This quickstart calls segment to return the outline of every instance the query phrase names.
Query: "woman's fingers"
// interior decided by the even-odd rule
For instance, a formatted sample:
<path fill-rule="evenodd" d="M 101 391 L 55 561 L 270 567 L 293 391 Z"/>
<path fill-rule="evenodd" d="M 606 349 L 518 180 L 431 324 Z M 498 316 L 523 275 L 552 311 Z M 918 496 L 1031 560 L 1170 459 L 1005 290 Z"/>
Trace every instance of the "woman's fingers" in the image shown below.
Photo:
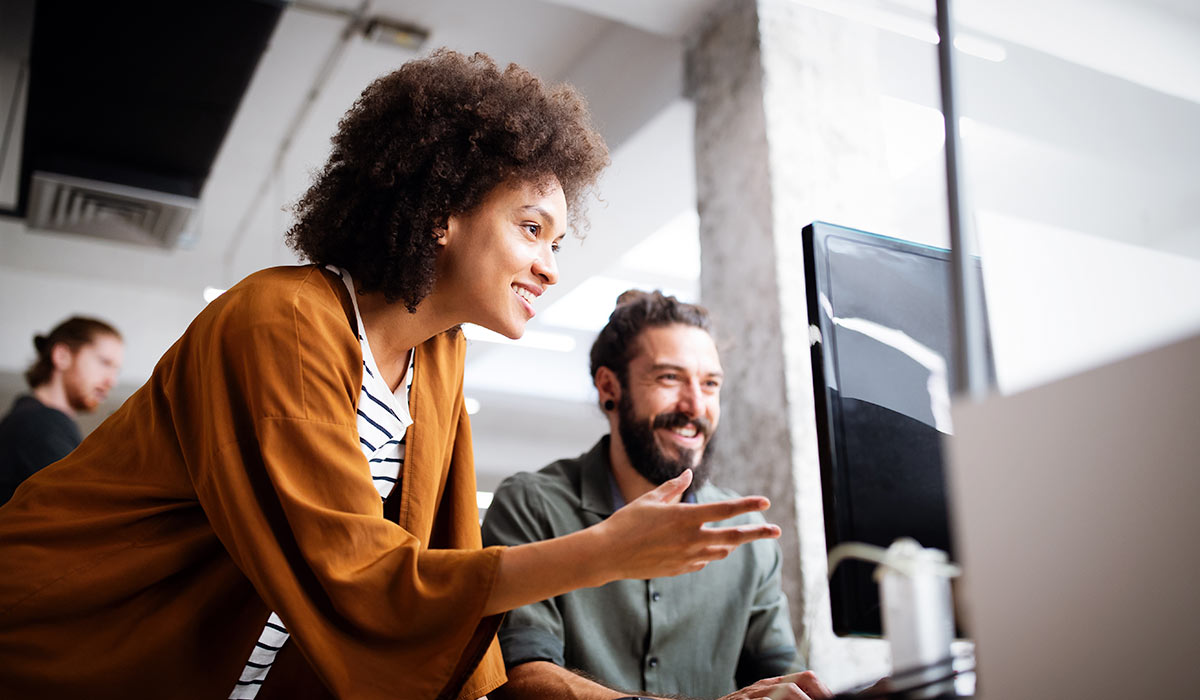
<path fill-rule="evenodd" d="M 711 503 L 690 505 L 693 515 L 702 522 L 713 522 L 728 519 L 744 513 L 754 512 L 766 510 L 770 505 L 769 499 L 761 496 L 750 496 Z"/>
<path fill-rule="evenodd" d="M 755 525 L 720 528 L 704 528 L 701 534 L 702 544 L 700 555 L 709 560 L 723 558 L 741 545 L 760 539 L 777 538 L 782 533 L 778 526 L 771 524 Z"/>
<path fill-rule="evenodd" d="M 693 480 L 693 473 L 691 469 L 686 469 L 676 477 L 665 482 L 644 496 L 663 503 L 677 503 Z"/>
<path fill-rule="evenodd" d="M 705 561 L 713 561 L 726 558 L 737 547 L 729 545 L 711 545 L 700 549 L 697 556 Z"/>
<path fill-rule="evenodd" d="M 596 527 L 602 528 L 610 541 L 622 549 L 619 578 L 652 578 L 701 570 L 708 562 L 727 557 L 737 546 L 760 539 L 780 537 L 781 531 L 777 526 L 765 523 L 743 524 L 734 526 L 708 527 L 709 523 L 728 519 L 744 513 L 765 510 L 770 504 L 766 498 L 755 496 L 704 504 L 682 504 L 677 502 L 692 480 L 692 472 L 686 469 L 680 476 L 668 481 L 622 508 Z"/>
<path fill-rule="evenodd" d="M 688 571 L 698 570 L 710 562 L 726 558 L 741 545 L 757 539 L 778 537 L 780 533 L 779 527 L 772 525 L 747 526 L 705 530 L 704 537 L 708 543 L 693 551 L 692 561 L 686 565 Z"/>
<path fill-rule="evenodd" d="M 702 528 L 701 533 L 710 543 L 728 545 L 735 547 L 745 543 L 759 539 L 780 537 L 781 529 L 776 525 L 768 523 L 753 524 L 714 528 Z"/>

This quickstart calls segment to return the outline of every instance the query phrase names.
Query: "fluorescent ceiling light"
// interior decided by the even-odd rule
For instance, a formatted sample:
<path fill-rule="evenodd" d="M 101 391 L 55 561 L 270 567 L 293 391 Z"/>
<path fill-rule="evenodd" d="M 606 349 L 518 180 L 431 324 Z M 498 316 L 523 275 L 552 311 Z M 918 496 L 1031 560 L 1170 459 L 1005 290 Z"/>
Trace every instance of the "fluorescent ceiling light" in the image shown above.
<path fill-rule="evenodd" d="M 933 44 L 937 44 L 938 36 L 935 26 L 926 19 L 918 19 L 858 2 L 847 2 L 847 0 L 795 0 L 800 4 L 859 23 Z"/>
<path fill-rule="evenodd" d="M 465 408 L 469 416 L 470 415 L 474 415 L 478 413 L 481 407 L 480 401 L 471 397 L 464 397 Z"/>
<path fill-rule="evenodd" d="M 700 270 L 699 215 L 693 208 L 681 212 L 652 234 L 625 253 L 617 265 L 627 270 L 643 272 L 689 280 L 699 280 Z"/>
<path fill-rule="evenodd" d="M 491 505 L 493 498 L 493 492 L 477 491 L 477 507 L 481 509 L 487 509 Z"/>
<path fill-rule="evenodd" d="M 227 290 L 210 286 L 206 286 L 203 291 L 203 297 L 206 304 L 211 302 Z"/>
<path fill-rule="evenodd" d="M 576 343 L 575 338 L 567 334 L 532 330 L 527 330 L 520 339 L 514 340 L 488 329 L 472 324 L 464 324 L 462 328 L 464 335 L 470 340 L 475 341 L 509 345 L 530 349 L 536 349 L 560 352 L 571 352 L 575 347 Z"/>
<path fill-rule="evenodd" d="M 1001 44 L 968 34 L 960 33 L 955 37 L 954 44 L 955 48 L 964 53 L 995 62 L 1004 61 L 1007 55 L 1005 47 Z"/>
<path fill-rule="evenodd" d="M 931 19 L 918 19 L 875 7 L 845 0 L 794 0 L 799 3 L 830 14 L 863 24 L 935 45 L 939 43 L 939 35 Z M 988 60 L 997 62 L 1006 59 L 1006 50 L 1002 45 L 974 35 L 958 32 L 954 44 L 955 48 L 964 53 Z"/>
<path fill-rule="evenodd" d="M 880 102 L 884 125 L 886 158 L 889 172 L 894 180 L 902 179 L 940 156 L 945 142 L 945 122 L 943 114 L 940 110 L 914 102 L 881 95 Z M 971 141 L 979 137 L 980 123 L 968 117 L 958 117 L 960 140 Z"/>

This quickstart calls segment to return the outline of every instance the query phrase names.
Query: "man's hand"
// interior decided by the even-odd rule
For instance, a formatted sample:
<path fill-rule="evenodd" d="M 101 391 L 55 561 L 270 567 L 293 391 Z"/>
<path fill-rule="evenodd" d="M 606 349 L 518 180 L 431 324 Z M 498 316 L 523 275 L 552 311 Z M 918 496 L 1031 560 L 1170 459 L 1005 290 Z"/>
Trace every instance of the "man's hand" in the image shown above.
<path fill-rule="evenodd" d="M 536 661 L 518 665 L 508 670 L 508 683 L 496 690 L 493 696 L 507 700 L 516 700 L 552 698 L 568 698 L 584 700 L 612 700 L 631 695 L 612 690 L 549 662 Z M 749 700 L 758 699 L 783 700 L 819 700 L 833 697 L 833 693 L 810 671 L 772 678 L 767 678 L 718 700 Z M 643 693 L 642 697 L 654 697 Z"/>
<path fill-rule="evenodd" d="M 811 670 L 778 677 L 764 679 L 726 696 L 719 700 L 748 700 L 760 698 L 774 700 L 815 700 L 833 697 L 833 693 L 822 683 Z"/>

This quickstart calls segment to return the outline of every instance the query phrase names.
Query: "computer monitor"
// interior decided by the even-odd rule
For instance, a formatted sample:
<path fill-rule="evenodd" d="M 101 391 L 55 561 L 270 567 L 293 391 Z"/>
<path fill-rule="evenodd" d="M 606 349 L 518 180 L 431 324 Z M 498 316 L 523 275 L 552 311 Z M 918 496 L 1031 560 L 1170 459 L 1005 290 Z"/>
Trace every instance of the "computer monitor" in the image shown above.
<path fill-rule="evenodd" d="M 846 542 L 863 542 L 886 547 L 899 537 L 912 537 L 924 546 L 945 550 L 954 558 L 944 476 L 942 435 L 950 433 L 950 396 L 954 391 L 950 251 L 820 222 L 804 227 L 805 272 L 827 548 Z M 838 635 L 881 635 L 878 584 L 871 578 L 875 565 L 857 561 L 843 561 L 830 581 L 833 627 Z M 990 375 L 994 376 L 990 345 L 987 350 Z"/>

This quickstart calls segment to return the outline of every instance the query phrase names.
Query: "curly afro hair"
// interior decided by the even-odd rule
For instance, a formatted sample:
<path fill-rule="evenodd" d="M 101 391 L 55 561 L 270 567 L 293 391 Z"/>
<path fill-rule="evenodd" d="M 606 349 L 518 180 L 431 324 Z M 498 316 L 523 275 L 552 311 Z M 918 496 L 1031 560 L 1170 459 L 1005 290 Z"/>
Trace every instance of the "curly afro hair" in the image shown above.
<path fill-rule="evenodd" d="M 297 222 L 287 233 L 287 242 L 302 257 L 317 264 L 333 264 L 349 270 L 361 292 L 382 291 L 389 302 L 402 301 L 411 313 L 430 292 L 434 285 L 437 231 L 446 228 L 449 216 L 471 212 L 494 187 L 511 180 L 547 184 L 556 177 L 564 192 L 575 229 L 583 220 L 579 206 L 610 159 L 603 138 L 591 125 L 584 99 L 569 85 L 548 86 L 515 63 L 502 70 L 485 54 L 469 56 L 443 49 L 423 59 L 414 60 L 369 85 L 340 122 L 328 162 L 296 206 Z"/>

